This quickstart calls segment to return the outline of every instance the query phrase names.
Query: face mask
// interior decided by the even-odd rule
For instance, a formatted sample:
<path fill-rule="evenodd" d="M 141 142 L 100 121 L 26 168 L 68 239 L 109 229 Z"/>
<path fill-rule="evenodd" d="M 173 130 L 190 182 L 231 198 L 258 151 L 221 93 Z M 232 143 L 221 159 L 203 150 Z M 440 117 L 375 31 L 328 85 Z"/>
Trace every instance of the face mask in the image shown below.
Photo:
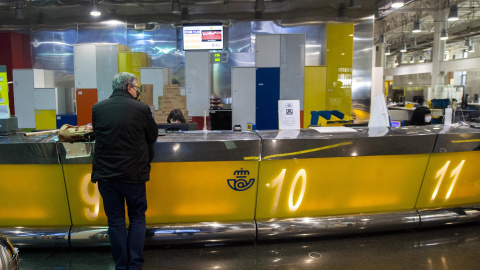
<path fill-rule="evenodd" d="M 425 116 L 424 121 L 425 119 L 425 123 L 429 123 L 431 121 L 432 117 L 430 116 Z"/>
<path fill-rule="evenodd" d="M 137 94 L 136 100 L 140 100 L 140 96 L 141 92 L 139 88 L 138 87 L 136 92 Z"/>

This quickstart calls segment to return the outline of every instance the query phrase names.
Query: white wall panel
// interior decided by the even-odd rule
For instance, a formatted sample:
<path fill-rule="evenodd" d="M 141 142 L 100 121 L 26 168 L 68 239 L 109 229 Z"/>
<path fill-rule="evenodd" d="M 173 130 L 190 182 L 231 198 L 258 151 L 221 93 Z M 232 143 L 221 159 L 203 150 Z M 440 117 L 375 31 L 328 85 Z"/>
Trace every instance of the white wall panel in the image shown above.
<path fill-rule="evenodd" d="M 210 94 L 212 82 L 212 68 L 210 62 L 210 52 L 199 52 L 187 51 L 185 54 L 185 79 L 187 102 L 187 109 L 189 112 L 189 116 L 203 116 L 204 112 L 208 112 L 210 107 Z"/>
<path fill-rule="evenodd" d="M 75 84 L 75 88 L 88 89 L 97 89 L 97 74 L 96 53 L 96 49 L 94 44 L 79 44 L 74 46 L 74 68 Z"/>
<path fill-rule="evenodd" d="M 155 110 L 159 110 L 158 105 L 158 97 L 163 95 L 163 88 L 165 84 L 168 84 L 168 79 L 165 74 L 168 74 L 168 69 L 164 68 L 141 68 L 140 70 L 141 76 L 140 81 L 141 79 L 142 84 L 153 84 L 153 102 Z"/>
<path fill-rule="evenodd" d="M 280 35 L 276 34 L 269 35 L 256 35 L 255 47 L 255 53 L 256 51 L 255 57 L 256 67 L 280 67 Z"/>
<path fill-rule="evenodd" d="M 247 130 L 247 122 L 255 122 L 256 101 L 255 103 L 256 95 L 255 93 L 256 89 L 256 68 L 252 67 L 232 67 L 232 76 L 231 74 L 232 82 L 232 125 L 240 124 L 242 126 L 242 130 Z"/>
<path fill-rule="evenodd" d="M 92 87 L 97 89 L 98 97 L 98 101 L 104 100 L 109 98 L 113 91 L 112 86 L 112 80 L 114 76 L 118 73 L 118 44 L 95 44 L 96 54 L 96 75 L 97 87 Z"/>
<path fill-rule="evenodd" d="M 35 88 L 34 91 L 34 109 L 37 110 L 56 110 L 56 93 L 55 95 L 56 89 L 54 88 Z"/>
<path fill-rule="evenodd" d="M 18 119 L 18 128 L 35 128 L 35 120 L 34 97 L 34 73 L 32 69 L 13 69 L 12 73 L 13 77 L 14 105 L 15 103 L 15 115 Z"/>

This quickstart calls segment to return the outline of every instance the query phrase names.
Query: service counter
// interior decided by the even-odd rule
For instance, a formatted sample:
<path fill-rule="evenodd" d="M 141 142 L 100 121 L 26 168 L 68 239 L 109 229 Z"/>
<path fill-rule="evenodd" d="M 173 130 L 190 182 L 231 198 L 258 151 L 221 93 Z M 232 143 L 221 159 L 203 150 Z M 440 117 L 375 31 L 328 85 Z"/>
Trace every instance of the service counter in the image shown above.
<path fill-rule="evenodd" d="M 410 126 L 402 128 L 382 129 L 354 128 L 344 132 L 321 132 L 311 129 L 288 131 L 265 131 L 251 132 L 213 131 L 175 132 L 160 136 L 154 145 L 155 155 L 152 163 L 151 179 L 147 184 L 147 244 L 207 243 L 292 238 L 433 226 L 480 220 L 480 171 L 475 169 L 479 161 L 480 130 L 467 127 Z M 0 232 L 8 236 L 16 245 L 53 246 L 91 246 L 108 244 L 107 223 L 97 186 L 90 182 L 92 156 L 94 143 L 60 143 L 55 136 L 25 137 L 20 134 L 0 138 L 1 183 L 4 196 L 0 196 Z"/>

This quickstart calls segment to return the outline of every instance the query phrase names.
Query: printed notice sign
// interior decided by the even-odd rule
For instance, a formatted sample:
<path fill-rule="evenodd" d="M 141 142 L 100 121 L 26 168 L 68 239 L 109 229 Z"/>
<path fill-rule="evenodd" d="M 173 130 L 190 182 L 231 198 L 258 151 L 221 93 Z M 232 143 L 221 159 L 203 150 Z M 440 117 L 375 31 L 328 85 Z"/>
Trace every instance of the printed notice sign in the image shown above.
<path fill-rule="evenodd" d="M 281 130 L 296 129 L 300 129 L 300 104 L 299 100 L 279 100 L 278 103 L 279 125 L 279 129 Z"/>

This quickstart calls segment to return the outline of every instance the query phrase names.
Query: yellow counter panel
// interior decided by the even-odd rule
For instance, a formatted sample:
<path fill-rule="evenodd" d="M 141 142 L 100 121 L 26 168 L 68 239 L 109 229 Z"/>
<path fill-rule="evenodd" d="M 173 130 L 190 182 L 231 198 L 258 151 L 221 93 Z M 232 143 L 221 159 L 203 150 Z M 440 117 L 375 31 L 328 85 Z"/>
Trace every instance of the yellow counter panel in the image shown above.
<path fill-rule="evenodd" d="M 414 208 L 426 166 L 429 158 L 428 154 L 406 156 L 402 155 L 329 158 L 261 161 L 258 192 L 258 200 L 256 210 L 256 219 L 295 217 L 306 217 L 403 210 Z M 395 164 L 395 168 L 403 168 L 394 171 L 388 164 Z"/>
<path fill-rule="evenodd" d="M 447 153 L 432 153 L 427 167 L 422 187 L 420 191 L 416 208 L 420 209 L 461 205 L 472 204 L 480 202 L 480 172 L 479 168 L 480 160 L 480 153 L 477 151 L 469 152 Z"/>
<path fill-rule="evenodd" d="M 49 165 L 40 165 L 30 164 L 26 165 L 8 164 L 2 164 L 0 167 L 1 176 L 0 181 L 1 189 L 0 204 L 0 227 L 33 226 L 47 226 L 51 227 L 60 226 L 70 226 L 71 224 L 69 208 L 62 170 L 61 164 Z"/>
<path fill-rule="evenodd" d="M 236 161 L 234 162 L 185 162 L 151 163 L 152 168 L 150 180 L 147 184 L 147 196 L 148 208 L 146 214 L 147 224 L 169 223 L 247 220 L 253 220 L 254 216 L 258 169 L 258 161 Z M 103 205 L 97 185 L 90 182 L 92 165 L 88 164 L 64 164 L 64 171 L 74 226 L 82 226 L 107 225 L 107 220 L 103 209 Z M 244 173 L 235 175 L 238 170 Z M 239 176 L 248 176 L 243 179 Z M 232 187 L 239 189 L 235 191 Z"/>

